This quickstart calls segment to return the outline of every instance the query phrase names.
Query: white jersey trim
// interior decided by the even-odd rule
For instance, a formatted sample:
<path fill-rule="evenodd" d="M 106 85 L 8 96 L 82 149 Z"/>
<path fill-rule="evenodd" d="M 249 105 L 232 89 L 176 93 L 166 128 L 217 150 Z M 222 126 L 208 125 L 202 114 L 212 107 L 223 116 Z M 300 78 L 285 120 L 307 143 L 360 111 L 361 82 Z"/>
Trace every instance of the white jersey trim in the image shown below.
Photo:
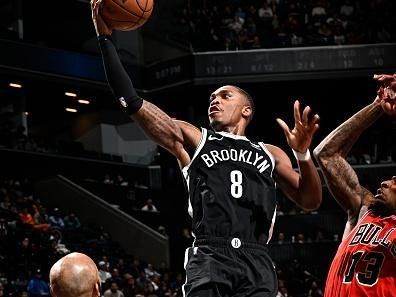
<path fill-rule="evenodd" d="M 269 157 L 271 161 L 272 164 L 271 177 L 273 177 L 273 172 L 275 168 L 275 161 L 274 157 L 270 151 L 268 149 L 265 144 L 266 143 L 260 142 L 257 143 L 261 146 L 261 147 L 266 153 Z"/>
<path fill-rule="evenodd" d="M 250 141 L 246 136 L 238 135 L 234 134 L 224 131 L 217 132 L 215 131 L 218 134 L 222 135 L 222 136 L 235 139 L 240 140 Z"/>
<path fill-rule="evenodd" d="M 267 243 L 268 244 L 272 237 L 273 233 L 273 231 L 276 219 L 277 207 L 275 207 L 275 208 L 272 219 L 271 225 L 269 231 Z"/>
<path fill-rule="evenodd" d="M 207 134 L 207 129 L 203 128 L 201 128 L 202 135 L 199 143 L 189 164 L 188 164 L 181 169 L 185 178 L 187 179 L 186 177 L 188 174 L 188 172 L 187 172 L 189 168 L 198 155 L 202 149 L 206 142 Z"/>
<path fill-rule="evenodd" d="M 187 186 L 188 192 L 188 193 L 190 193 L 189 182 L 189 177 L 188 170 L 191 165 L 202 149 L 206 142 L 207 134 L 207 130 L 204 128 L 201 129 L 202 133 L 201 138 L 199 143 L 189 164 L 182 168 L 181 170 L 184 178 L 185 178 Z M 192 207 L 190 194 L 189 194 L 188 201 L 188 212 L 191 218 L 193 217 L 193 209 Z"/>

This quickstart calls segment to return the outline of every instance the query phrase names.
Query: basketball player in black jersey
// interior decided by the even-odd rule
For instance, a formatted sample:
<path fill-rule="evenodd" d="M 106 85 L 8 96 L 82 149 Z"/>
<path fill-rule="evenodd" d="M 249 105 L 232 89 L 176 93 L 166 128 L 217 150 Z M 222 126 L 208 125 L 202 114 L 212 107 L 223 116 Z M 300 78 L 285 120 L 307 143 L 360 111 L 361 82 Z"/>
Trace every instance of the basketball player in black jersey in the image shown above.
<path fill-rule="evenodd" d="M 141 126 L 150 137 L 176 157 L 182 169 L 189 191 L 189 212 L 192 217 L 195 240 L 193 247 L 187 249 L 185 257 L 186 281 L 183 290 L 185 296 L 194 297 L 208 297 L 245 296 L 258 297 L 275 296 L 278 292 L 275 272 L 272 262 L 267 253 L 267 244 L 270 239 L 275 218 L 276 205 L 275 188 L 276 183 L 287 196 L 303 209 L 310 210 L 318 208 L 321 201 L 321 185 L 318 173 L 310 157 L 309 148 L 312 138 L 318 127 L 319 116 L 309 117 L 310 108 L 306 107 L 301 115 L 299 101 L 294 104 L 295 127 L 291 130 L 283 120 L 277 120 L 298 160 L 300 174 L 294 171 L 286 153 L 278 147 L 260 142 L 256 143 L 249 141 L 245 136 L 245 130 L 254 113 L 254 104 L 249 94 L 235 86 L 224 86 L 211 93 L 208 111 L 209 121 L 213 130 L 199 129 L 189 123 L 172 119 L 156 106 L 138 96 L 120 61 L 110 37 L 112 32 L 101 19 L 99 12 L 101 0 L 92 0 L 93 19 L 99 41 L 108 82 L 114 94 L 130 117 Z M 186 151 L 191 147 L 196 151 L 193 156 Z"/>

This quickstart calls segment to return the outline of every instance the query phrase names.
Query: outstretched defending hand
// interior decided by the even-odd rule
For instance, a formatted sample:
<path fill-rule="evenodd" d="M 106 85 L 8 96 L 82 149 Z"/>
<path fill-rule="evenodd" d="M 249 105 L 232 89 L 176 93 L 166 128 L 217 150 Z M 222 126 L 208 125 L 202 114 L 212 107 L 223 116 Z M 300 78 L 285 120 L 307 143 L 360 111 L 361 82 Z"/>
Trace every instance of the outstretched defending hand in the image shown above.
<path fill-rule="evenodd" d="M 312 109 L 308 106 L 305 107 L 301 116 L 300 108 L 300 104 L 297 99 L 294 104 L 294 112 L 295 126 L 291 131 L 288 126 L 282 119 L 278 118 L 276 119 L 278 123 L 281 127 L 286 137 L 288 143 L 291 148 L 298 152 L 303 153 L 307 151 L 311 144 L 312 138 L 315 133 L 319 128 L 319 115 L 315 114 L 310 120 L 309 118 L 309 114 Z"/>
<path fill-rule="evenodd" d="M 380 75 L 375 74 L 373 78 L 382 84 L 384 88 L 388 88 L 396 92 L 396 74 L 391 75 L 383 74 L 378 74 Z"/>
<path fill-rule="evenodd" d="M 112 33 L 112 29 L 107 26 L 100 14 L 100 8 L 102 4 L 102 0 L 91 0 L 91 4 L 92 18 L 95 28 L 97 36 L 104 35 L 111 35 Z"/>
<path fill-rule="evenodd" d="M 377 80 L 381 85 L 377 92 L 377 96 L 375 100 L 380 103 L 383 109 L 387 114 L 392 116 L 396 116 L 396 74 L 390 75 L 381 74 L 379 75 L 374 75 L 374 80 Z"/>

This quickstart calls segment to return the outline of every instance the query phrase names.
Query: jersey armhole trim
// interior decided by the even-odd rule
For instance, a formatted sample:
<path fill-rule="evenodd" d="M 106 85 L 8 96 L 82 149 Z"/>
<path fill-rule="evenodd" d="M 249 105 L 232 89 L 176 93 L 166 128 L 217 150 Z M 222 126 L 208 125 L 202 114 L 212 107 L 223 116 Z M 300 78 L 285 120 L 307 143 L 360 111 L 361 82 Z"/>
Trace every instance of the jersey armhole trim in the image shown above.
<path fill-rule="evenodd" d="M 265 144 L 266 143 L 261 142 L 258 142 L 258 143 L 267 154 L 269 157 L 271 161 L 272 165 L 271 177 L 273 176 L 273 172 L 275 168 L 275 160 L 273 155 L 272 154 L 268 149 Z"/>
<path fill-rule="evenodd" d="M 198 145 L 190 162 L 190 163 L 185 166 L 181 169 L 184 175 L 184 177 L 186 177 L 188 169 L 196 158 L 202 149 L 205 143 L 206 143 L 207 133 L 207 129 L 205 128 L 201 128 L 202 135 Z"/>

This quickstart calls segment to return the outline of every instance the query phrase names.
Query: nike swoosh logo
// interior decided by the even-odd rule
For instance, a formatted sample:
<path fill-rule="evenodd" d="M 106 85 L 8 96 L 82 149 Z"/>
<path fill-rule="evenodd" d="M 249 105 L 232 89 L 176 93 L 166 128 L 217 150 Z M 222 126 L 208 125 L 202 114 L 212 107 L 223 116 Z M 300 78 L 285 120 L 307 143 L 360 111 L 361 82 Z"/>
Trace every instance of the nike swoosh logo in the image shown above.
<path fill-rule="evenodd" d="M 256 148 L 257 149 L 261 150 L 261 147 L 260 146 L 253 143 L 250 143 L 252 147 Z"/>
<path fill-rule="evenodd" d="M 211 140 L 209 141 L 214 140 L 222 140 L 223 139 L 223 135 L 221 138 L 218 138 L 212 135 L 209 135 L 208 138 L 208 140 Z"/>

